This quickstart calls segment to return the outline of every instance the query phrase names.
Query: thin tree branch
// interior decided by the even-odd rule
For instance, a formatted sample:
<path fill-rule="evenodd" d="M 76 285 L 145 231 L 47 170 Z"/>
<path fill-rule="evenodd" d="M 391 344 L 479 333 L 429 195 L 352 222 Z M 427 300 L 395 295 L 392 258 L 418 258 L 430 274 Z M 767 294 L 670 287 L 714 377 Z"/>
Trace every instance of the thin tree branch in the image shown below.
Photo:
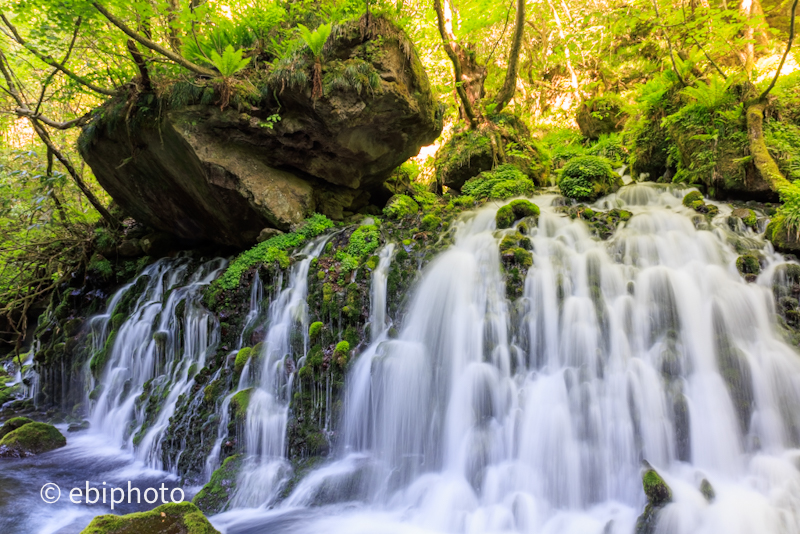
<path fill-rule="evenodd" d="M 219 74 L 215 71 L 196 64 L 143 36 L 132 29 L 97 2 L 92 2 L 92 5 L 107 19 L 131 38 L 144 46 L 182 66 L 198 74 L 208 76 L 214 77 Z"/>
<path fill-rule="evenodd" d="M 667 32 L 662 28 L 662 33 L 667 41 L 670 54 L 670 57 L 673 69 L 680 82 L 683 87 L 687 87 L 687 84 L 681 75 L 678 69 L 675 61 L 672 43 L 670 38 Z M 660 16 L 658 8 L 657 0 L 652 0 L 653 5 L 657 19 L 660 21 Z"/>
<path fill-rule="evenodd" d="M 711 64 L 715 69 L 723 78 L 723 79 L 727 80 L 727 76 L 725 74 L 714 61 L 704 49 L 697 39 L 692 35 L 690 35 L 700 49 Z"/>
<path fill-rule="evenodd" d="M 774 77 L 769 85 L 760 96 L 758 100 L 764 100 L 775 85 L 782 70 L 784 64 L 792 46 L 795 34 L 795 29 L 796 11 L 798 4 L 798 0 L 794 0 L 791 12 L 791 19 L 789 37 L 786 49 Z"/>
<path fill-rule="evenodd" d="M 472 128 L 477 127 L 477 121 L 469 99 L 463 84 L 462 69 L 461 63 L 456 50 L 459 46 L 452 31 L 452 14 L 448 0 L 445 0 L 446 4 L 446 13 L 441 0 L 434 0 L 434 6 L 437 16 L 437 20 L 439 32 L 442 39 L 444 48 L 454 67 L 455 87 L 463 108 L 464 113 Z"/>
<path fill-rule="evenodd" d="M 42 61 L 47 64 L 59 70 L 75 81 L 96 92 L 108 96 L 116 96 L 120 93 L 96 85 L 68 69 L 65 66 L 39 51 L 23 39 L 15 27 L 4 14 L 0 13 L 0 17 L 11 33 L 1 30 L 5 35 L 25 48 Z"/>

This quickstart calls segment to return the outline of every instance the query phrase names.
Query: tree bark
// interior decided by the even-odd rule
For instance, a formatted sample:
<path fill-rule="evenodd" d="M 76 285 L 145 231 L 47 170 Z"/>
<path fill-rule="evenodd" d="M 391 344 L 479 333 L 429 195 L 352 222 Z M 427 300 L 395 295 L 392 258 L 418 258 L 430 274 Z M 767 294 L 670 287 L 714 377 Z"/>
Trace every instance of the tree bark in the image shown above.
<path fill-rule="evenodd" d="M 750 151 L 753 158 L 754 165 L 761 176 L 770 186 L 773 191 L 779 192 L 781 188 L 790 185 L 789 181 L 783 176 L 774 160 L 769 153 L 764 139 L 763 128 L 763 114 L 766 103 L 762 100 L 750 105 L 747 109 L 746 116 L 750 146 Z"/>
<path fill-rule="evenodd" d="M 437 16 L 438 27 L 445 51 L 453 64 L 456 91 L 460 101 L 462 114 L 473 129 L 478 126 L 478 117 L 473 106 L 479 104 L 483 93 L 483 72 L 477 65 L 473 54 L 461 47 L 452 30 L 452 11 L 449 0 L 434 0 L 434 6 Z"/>
<path fill-rule="evenodd" d="M 498 94 L 495 101 L 496 103 L 495 112 L 500 113 L 513 97 L 516 90 L 516 85 L 519 67 L 519 56 L 524 32 L 525 22 L 525 0 L 517 0 L 517 12 L 515 26 L 515 31 L 509 53 L 507 70 L 503 85 Z"/>

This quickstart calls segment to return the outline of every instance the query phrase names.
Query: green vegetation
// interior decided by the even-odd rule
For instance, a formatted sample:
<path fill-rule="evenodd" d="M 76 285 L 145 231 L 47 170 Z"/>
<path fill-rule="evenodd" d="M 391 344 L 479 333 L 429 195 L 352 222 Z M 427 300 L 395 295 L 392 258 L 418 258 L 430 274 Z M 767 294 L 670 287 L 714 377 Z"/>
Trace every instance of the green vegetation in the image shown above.
<path fill-rule="evenodd" d="M 419 205 L 409 196 L 401 194 L 393 196 L 387 203 L 386 207 L 383 210 L 383 214 L 390 219 L 400 219 L 416 213 L 419 211 Z"/>
<path fill-rule="evenodd" d="M 476 199 L 494 199 L 501 200 L 517 196 L 529 196 L 533 194 L 535 186 L 531 180 L 514 165 L 502 165 L 491 171 L 487 171 L 467 181 L 461 190 L 464 194 Z"/>
<path fill-rule="evenodd" d="M 251 358 L 252 348 L 248 347 L 244 347 L 238 351 L 235 359 L 234 366 L 234 373 L 239 376 L 247 363 Z"/>
<path fill-rule="evenodd" d="M 621 186 L 621 181 L 612 168 L 610 163 L 607 159 L 595 156 L 582 156 L 571 159 L 562 170 L 559 185 L 562 195 L 580 201 L 591 201 L 615 191 Z"/>
<path fill-rule="evenodd" d="M 153 532 L 184 532 L 188 534 L 219 534 L 194 503 L 187 502 L 165 504 L 146 512 L 138 512 L 122 516 L 114 515 L 100 515 L 95 518 L 80 534 L 139 534 Z"/>
<path fill-rule="evenodd" d="M 42 453 L 66 446 L 67 442 L 63 435 L 53 426 L 45 423 L 35 422 L 26 422 L 15 429 L 5 434 L 0 441 L 0 452 L 7 456 L 23 456 Z"/>
<path fill-rule="evenodd" d="M 235 489 L 235 485 L 242 463 L 242 455 L 239 454 L 227 457 L 218 469 L 214 471 L 209 482 L 198 492 L 192 500 L 192 503 L 205 513 L 210 514 L 215 514 L 223 511 L 232 496 Z"/>
<path fill-rule="evenodd" d="M 514 222 L 525 217 L 538 217 L 540 212 L 539 207 L 529 201 L 522 199 L 517 199 L 502 207 L 497 211 L 496 218 L 496 224 L 498 229 L 510 228 Z"/>
<path fill-rule="evenodd" d="M 239 284 L 242 274 L 254 266 L 261 264 L 269 264 L 275 262 L 284 268 L 288 266 L 289 262 L 287 251 L 304 244 L 309 240 L 320 235 L 326 230 L 333 227 L 333 223 L 326 216 L 314 214 L 304 222 L 297 231 L 278 235 L 261 243 L 239 255 L 231 264 L 220 278 L 214 282 L 215 286 L 228 290 L 235 288 Z"/>

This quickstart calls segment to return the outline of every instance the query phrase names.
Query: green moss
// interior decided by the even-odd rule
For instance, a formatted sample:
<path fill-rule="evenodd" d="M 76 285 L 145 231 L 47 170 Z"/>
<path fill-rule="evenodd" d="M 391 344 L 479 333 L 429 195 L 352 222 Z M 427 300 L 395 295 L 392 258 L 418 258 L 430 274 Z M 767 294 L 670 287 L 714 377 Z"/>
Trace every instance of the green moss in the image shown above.
<path fill-rule="evenodd" d="M 90 362 L 90 369 L 94 377 L 98 378 L 102 372 L 111 354 L 117 333 L 117 330 L 112 330 L 105 341 L 103 348 L 96 352 L 93 356 Z"/>
<path fill-rule="evenodd" d="M 112 328 L 116 330 L 117 329 L 123 324 L 126 318 L 126 317 L 123 313 L 118 313 L 114 315 L 113 316 L 111 320 Z"/>
<path fill-rule="evenodd" d="M 709 503 L 713 502 L 715 500 L 716 496 L 715 490 L 708 480 L 704 478 L 701 482 L 700 487 L 700 491 L 701 493 Z"/>
<path fill-rule="evenodd" d="M 5 422 L 0 429 L 0 440 L 6 435 L 19 428 L 34 421 L 26 417 L 15 417 Z"/>
<path fill-rule="evenodd" d="M 238 454 L 226 458 L 222 464 L 212 475 L 210 480 L 195 496 L 192 501 L 197 507 L 205 513 L 214 514 L 221 512 L 225 509 L 235 490 L 235 486 L 239 472 L 241 468 L 243 455 Z"/>
<path fill-rule="evenodd" d="M 736 261 L 737 270 L 743 275 L 752 274 L 756 275 L 759 274 L 761 269 L 759 260 L 756 256 L 749 254 L 738 257 Z"/>
<path fill-rule="evenodd" d="M 355 257 L 359 258 L 370 254 L 376 250 L 380 244 L 380 234 L 376 225 L 365 225 L 358 228 L 350 235 L 347 253 Z"/>
<path fill-rule="evenodd" d="M 317 340 L 318 337 L 321 333 L 323 329 L 323 323 L 318 321 L 310 325 L 308 334 L 309 338 L 312 342 Z"/>
<path fill-rule="evenodd" d="M 350 350 L 350 343 L 347 341 L 340 341 L 336 346 L 333 355 L 334 360 L 340 367 L 344 367 L 347 363 L 348 357 Z"/>
<path fill-rule="evenodd" d="M 252 350 L 252 348 L 248 347 L 244 347 L 238 351 L 235 359 L 234 368 L 234 372 L 236 375 L 240 375 L 243 369 L 250 358 Z"/>
<path fill-rule="evenodd" d="M 410 196 L 401 194 L 391 197 L 383 210 L 383 214 L 390 219 L 399 219 L 416 214 L 419 210 L 419 206 Z"/>
<path fill-rule="evenodd" d="M 526 268 L 530 268 L 533 264 L 533 258 L 531 253 L 523 248 L 519 247 L 513 250 L 515 262 L 522 267 Z"/>
<path fill-rule="evenodd" d="M 642 478 L 643 487 L 645 494 L 652 505 L 656 506 L 672 501 L 672 493 L 670 488 L 659 474 L 653 469 L 648 469 L 644 474 Z"/>
<path fill-rule="evenodd" d="M 496 215 L 496 224 L 497 228 L 502 229 L 511 227 L 515 221 L 525 217 L 538 217 L 540 210 L 536 205 L 527 200 L 521 199 L 517 199 L 499 209 Z"/>
<path fill-rule="evenodd" d="M 50 451 L 61 447 L 66 446 L 66 440 L 62 434 L 53 426 L 45 423 L 33 422 L 28 422 L 5 435 L 0 441 L 0 449 L 4 449 L 12 454 L 17 455 L 37 454 Z"/>
<path fill-rule="evenodd" d="M 190 534 L 219 534 L 195 505 L 189 502 L 170 503 L 159 506 L 150 511 L 130 514 L 122 516 L 112 515 L 103 515 L 95 517 L 89 525 L 80 534 L 156 534 L 170 532 Z"/>
<path fill-rule="evenodd" d="M 252 388 L 247 388 L 235 394 L 232 398 L 229 406 L 231 411 L 232 416 L 236 421 L 243 422 L 246 418 L 248 408 L 252 392 Z"/>
<path fill-rule="evenodd" d="M 422 218 L 421 223 L 421 227 L 423 230 L 430 231 L 437 229 L 442 222 L 441 218 L 436 216 L 432 214 L 428 214 Z"/>
<path fill-rule="evenodd" d="M 212 294 L 220 289 L 229 290 L 236 288 L 239 284 L 242 274 L 252 267 L 261 264 L 277 263 L 283 268 L 287 267 L 289 262 L 287 250 L 298 247 L 310 239 L 318 236 L 333 226 L 333 222 L 323 215 L 315 214 L 305 220 L 297 231 L 278 235 L 261 243 L 239 255 L 231 264 L 222 276 L 209 286 L 209 290 Z"/>
<path fill-rule="evenodd" d="M 698 191 L 692 191 L 685 195 L 682 202 L 684 206 L 688 207 L 692 207 L 694 210 L 693 204 L 697 202 L 704 202 L 703 195 Z"/>
<path fill-rule="evenodd" d="M 613 170 L 609 161 L 604 158 L 593 156 L 581 156 L 571 160 L 562 168 L 559 184 L 560 192 L 566 197 L 581 201 L 593 201 L 600 197 L 615 192 L 621 185 L 621 179 Z"/>
<path fill-rule="evenodd" d="M 491 171 L 486 171 L 466 182 L 461 189 L 464 194 L 477 199 L 497 199 L 501 200 L 517 196 L 531 196 L 535 189 L 534 183 L 515 165 L 507 164 L 502 165 Z"/>

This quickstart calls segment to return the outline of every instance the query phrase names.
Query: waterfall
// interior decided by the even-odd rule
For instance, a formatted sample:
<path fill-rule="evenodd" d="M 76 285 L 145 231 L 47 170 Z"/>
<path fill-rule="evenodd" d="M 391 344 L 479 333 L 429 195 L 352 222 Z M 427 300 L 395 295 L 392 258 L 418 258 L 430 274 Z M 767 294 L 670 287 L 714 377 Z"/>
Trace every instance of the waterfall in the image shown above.
<path fill-rule="evenodd" d="M 94 355 L 106 354 L 107 360 L 94 392 L 90 419 L 92 428 L 109 436 L 115 444 L 136 452 L 136 456 L 148 466 L 159 469 L 172 467 L 163 465 L 161 446 L 165 431 L 174 413 L 179 399 L 190 391 L 195 373 L 204 367 L 209 351 L 218 343 L 219 333 L 215 318 L 200 302 L 202 289 L 217 277 L 226 264 L 224 260 L 216 259 L 195 267 L 187 257 L 176 260 L 163 259 L 146 268 L 134 282 L 123 287 L 112 297 L 106 314 L 94 317 L 91 321 Z M 135 298 L 130 316 L 118 318 L 114 314 L 123 300 Z M 148 395 L 154 396 L 155 402 L 143 402 Z M 143 286 L 139 297 L 130 293 Z"/>
<path fill-rule="evenodd" d="M 389 326 L 387 319 L 387 282 L 388 274 L 395 246 L 394 243 L 389 243 L 379 252 L 379 262 L 372 274 L 371 284 L 370 305 L 370 323 L 371 339 L 373 343 L 378 340 Z"/>
<path fill-rule="evenodd" d="M 250 507 L 265 505 L 274 501 L 289 476 L 290 468 L 286 455 L 285 441 L 294 367 L 297 360 L 308 351 L 308 317 L 306 300 L 308 287 L 308 273 L 312 260 L 319 255 L 327 240 L 323 238 L 309 243 L 301 253 L 305 256 L 292 267 L 287 286 L 270 303 L 267 324 L 267 334 L 259 354 L 254 354 L 250 359 L 256 367 L 255 385 L 249 391 L 244 432 L 245 461 L 237 485 L 237 490 L 232 502 L 233 506 Z"/>
<path fill-rule="evenodd" d="M 427 266 L 415 290 L 397 340 L 378 335 L 353 365 L 348 377 L 339 458 L 308 475 L 282 504 L 287 510 L 327 503 L 324 514 L 290 515 L 294 532 L 496 532 L 630 534 L 645 503 L 640 475 L 643 460 L 656 467 L 673 490 L 674 500 L 661 514 L 657 532 L 668 534 L 771 532 L 785 534 L 800 532 L 800 451 L 800 357 L 782 338 L 774 315 L 773 276 L 782 260 L 759 236 L 728 227 L 729 207 L 722 205 L 713 223 L 680 204 L 687 190 L 641 183 L 599 201 L 595 208 L 624 207 L 634 214 L 607 242 L 593 237 L 585 223 L 560 214 L 551 194 L 533 198 L 543 211 L 530 232 L 534 260 L 526 276 L 523 297 L 512 303 L 506 299 L 498 241 L 515 230 L 495 230 L 496 205 L 486 206 L 460 219 L 453 246 Z M 767 266 L 756 282 L 748 283 L 736 272 L 736 246 L 757 249 Z M 713 485 L 717 498 L 709 504 L 698 488 L 704 478 Z M 235 517 L 220 519 L 234 533 Z"/>

